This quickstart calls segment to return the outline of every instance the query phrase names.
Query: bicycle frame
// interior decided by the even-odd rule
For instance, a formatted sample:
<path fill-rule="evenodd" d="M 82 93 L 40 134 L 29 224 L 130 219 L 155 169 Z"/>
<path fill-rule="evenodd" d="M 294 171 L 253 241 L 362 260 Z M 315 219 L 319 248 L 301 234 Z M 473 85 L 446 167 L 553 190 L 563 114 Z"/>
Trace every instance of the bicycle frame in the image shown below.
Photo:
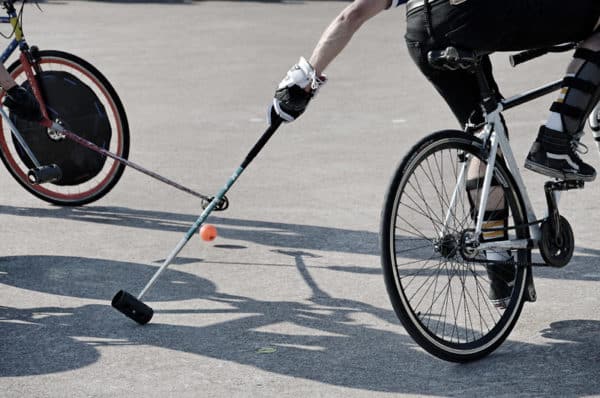
<path fill-rule="evenodd" d="M 480 136 L 488 153 L 488 162 L 486 167 L 483 185 L 480 192 L 479 209 L 486 209 L 487 203 L 491 189 L 492 178 L 498 150 L 502 153 L 509 171 L 514 179 L 523 199 L 530 235 L 529 239 L 486 242 L 478 242 L 483 231 L 484 211 L 478 212 L 475 230 L 470 242 L 477 242 L 477 250 L 496 249 L 524 249 L 537 246 L 541 237 L 541 229 L 532 204 L 508 139 L 504 125 L 501 119 L 501 112 L 538 98 L 560 88 L 562 80 L 558 80 L 525 93 L 498 102 L 496 108 L 485 115 L 485 124 Z M 446 224 L 451 215 L 451 210 L 461 189 L 463 189 L 467 172 L 470 162 L 466 161 L 463 165 L 458 175 L 456 186 L 452 196 L 446 220 Z M 556 202 L 558 202 L 560 192 L 554 192 Z"/>
<path fill-rule="evenodd" d="M 3 5 L 7 12 L 8 16 L 0 16 L 0 23 L 10 24 L 13 27 L 14 37 L 9 43 L 5 50 L 0 55 L 0 61 L 4 64 L 17 48 L 21 51 L 19 58 L 29 81 L 34 94 L 39 104 L 43 116 L 47 119 L 48 115 L 43 97 L 37 81 L 34 76 L 33 67 L 29 54 L 29 47 L 24 37 L 20 20 L 14 7 L 12 1 L 5 1 Z M 18 136 L 19 134 L 12 124 L 9 123 L 14 135 Z M 2 116 L 5 120 L 9 120 L 3 112 Z M 32 158 L 32 162 L 36 163 L 36 159 Z"/>
<path fill-rule="evenodd" d="M 12 55 L 16 48 L 20 46 L 22 50 L 26 50 L 28 48 L 25 40 L 23 36 L 22 28 L 19 21 L 16 11 L 12 3 L 8 6 L 6 6 L 8 16 L 0 16 L 0 23 L 6 24 L 10 24 L 13 28 L 15 37 L 10 41 L 8 46 L 0 55 L 0 60 L 2 63 L 6 62 L 8 58 Z"/>
<path fill-rule="evenodd" d="M 27 54 L 29 47 L 24 37 L 21 24 L 16 11 L 12 2 L 4 2 L 3 5 L 7 12 L 8 16 L 0 16 L 0 23 L 9 24 L 13 27 L 14 37 L 9 43 L 5 50 L 0 55 L 0 61 L 3 65 L 18 47 L 21 50 L 20 59 L 35 96 L 40 105 L 40 108 L 44 117 L 48 118 L 47 110 L 36 79 L 34 77 L 32 64 Z M 8 125 L 12 132 L 13 136 L 20 144 L 32 162 L 37 167 L 41 166 L 39 161 L 30 149 L 13 123 L 4 110 L 0 108 L 0 115 Z"/>

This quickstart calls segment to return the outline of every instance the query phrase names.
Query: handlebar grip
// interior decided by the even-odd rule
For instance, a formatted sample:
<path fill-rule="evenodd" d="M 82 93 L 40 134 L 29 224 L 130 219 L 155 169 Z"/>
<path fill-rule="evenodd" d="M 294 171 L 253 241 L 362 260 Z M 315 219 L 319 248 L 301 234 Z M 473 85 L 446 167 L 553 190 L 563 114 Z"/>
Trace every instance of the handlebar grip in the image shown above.
<path fill-rule="evenodd" d="M 509 58 L 511 66 L 515 67 L 520 64 L 541 56 L 546 54 L 550 51 L 546 48 L 540 48 L 536 49 L 527 50 L 516 54 L 511 55 Z"/>

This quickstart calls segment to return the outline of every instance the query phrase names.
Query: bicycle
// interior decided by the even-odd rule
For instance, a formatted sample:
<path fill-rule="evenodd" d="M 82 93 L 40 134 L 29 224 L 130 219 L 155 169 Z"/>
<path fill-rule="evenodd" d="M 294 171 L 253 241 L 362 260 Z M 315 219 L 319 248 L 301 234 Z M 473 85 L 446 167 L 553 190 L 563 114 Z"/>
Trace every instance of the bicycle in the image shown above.
<path fill-rule="evenodd" d="M 501 112 L 530 101 L 560 88 L 562 79 L 507 99 L 498 100 L 491 89 L 480 64 L 481 54 L 451 48 L 429 52 L 429 63 L 435 67 L 454 69 L 459 68 L 468 69 L 477 75 L 486 122 L 473 134 L 472 129 L 440 131 L 425 137 L 412 148 L 398 166 L 387 191 L 382 212 L 380 236 L 383 270 L 387 291 L 396 314 L 411 337 L 430 354 L 447 361 L 464 362 L 480 359 L 494 351 L 507 337 L 517 322 L 525 301 L 536 301 L 536 295 L 531 266 L 563 267 L 570 261 L 574 250 L 574 237 L 569 223 L 559 212 L 557 205 L 561 191 L 583 188 L 583 181 L 552 180 L 544 183 L 548 215 L 537 219 L 509 142 Z M 525 51 L 510 57 L 513 66 L 550 52 L 566 51 L 575 47 L 575 42 L 548 48 Z M 489 289 L 497 289 L 499 278 L 504 278 L 507 300 L 493 302 Z M 544 262 L 532 263 L 532 249 L 538 249 Z M 598 106 L 589 118 L 592 129 L 600 111 Z M 489 220 L 505 220 L 494 226 Z"/>
<path fill-rule="evenodd" d="M 108 79 L 91 64 L 79 57 L 66 52 L 53 50 L 40 50 L 35 46 L 29 47 L 23 33 L 22 24 L 23 4 L 18 12 L 14 6 L 15 0 L 6 0 L 1 3 L 8 16 L 0 16 L 0 23 L 10 24 L 14 36 L 0 57 L 3 65 L 18 48 L 19 58 L 6 69 L 16 82 L 34 94 L 40 105 L 44 118 L 66 129 L 74 131 L 84 141 L 78 142 L 48 123 L 30 123 L 7 113 L 1 108 L 2 123 L 0 127 L 0 158 L 13 178 L 29 192 L 47 202 L 65 206 L 77 206 L 93 202 L 107 194 L 118 182 L 124 170 L 125 164 L 117 159 L 128 159 L 130 141 L 128 122 L 122 102 Z M 114 154 L 118 158 L 114 160 L 97 148 Z M 84 142 L 93 143 L 86 146 Z"/>

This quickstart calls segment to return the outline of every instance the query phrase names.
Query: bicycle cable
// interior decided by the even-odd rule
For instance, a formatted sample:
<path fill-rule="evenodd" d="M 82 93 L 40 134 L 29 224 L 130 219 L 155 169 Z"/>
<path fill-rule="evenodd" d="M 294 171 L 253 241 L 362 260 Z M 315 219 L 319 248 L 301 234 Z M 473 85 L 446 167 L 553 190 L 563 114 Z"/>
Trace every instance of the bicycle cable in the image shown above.
<path fill-rule="evenodd" d="M 3 34 L 5 33 L 0 32 L 0 36 L 1 36 L 6 39 L 10 39 L 15 35 L 17 25 L 22 27 L 23 15 L 24 7 L 26 0 L 24 0 L 22 3 L 20 8 L 17 14 L 17 23 L 13 28 L 11 33 L 7 35 Z M 36 4 L 37 2 L 37 0 L 36 0 Z M 39 4 L 38 7 L 39 9 Z"/>

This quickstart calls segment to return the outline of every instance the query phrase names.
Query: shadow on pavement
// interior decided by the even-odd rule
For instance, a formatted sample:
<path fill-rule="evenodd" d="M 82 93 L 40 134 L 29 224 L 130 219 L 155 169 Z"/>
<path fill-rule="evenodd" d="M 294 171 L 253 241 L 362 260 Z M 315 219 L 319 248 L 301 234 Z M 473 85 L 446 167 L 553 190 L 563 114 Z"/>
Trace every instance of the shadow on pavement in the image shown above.
<path fill-rule="evenodd" d="M 202 299 L 214 304 L 207 308 L 160 309 L 160 303 L 155 304 L 155 320 L 146 326 L 139 326 L 112 309 L 109 305 L 91 304 L 68 308 L 60 307 L 24 308 L 0 307 L 0 342 L 2 354 L 0 373 L 3 377 L 39 375 L 76 369 L 95 363 L 100 357 L 98 346 L 120 347 L 153 346 L 252 366 L 265 371 L 351 388 L 376 391 L 433 395 L 484 396 L 501 391 L 502 395 L 577 396 L 600 393 L 597 359 L 600 355 L 600 322 L 587 320 L 565 320 L 551 324 L 542 333 L 546 344 L 536 345 L 508 341 L 489 357 L 472 364 L 460 365 L 443 362 L 423 353 L 402 331 L 392 311 L 357 301 L 332 297 L 320 288 L 304 262 L 311 254 L 295 250 L 281 250 L 292 258 L 298 271 L 312 291 L 311 297 L 304 301 L 266 301 L 219 292 L 218 287 L 210 281 L 182 272 L 167 270 L 157 289 L 162 300 Z M 0 264 L 0 282 L 32 290 L 79 297 L 108 299 L 129 272 L 149 275 L 154 268 L 136 264 L 63 257 L 32 257 L 5 257 Z M 161 324 L 161 314 L 186 317 L 211 316 L 219 315 L 218 322 L 201 326 Z M 26 264 L 32 272 L 25 274 Z"/>
<path fill-rule="evenodd" d="M 219 235 L 224 238 L 257 243 L 277 247 L 344 252 L 375 255 L 379 254 L 378 234 L 371 232 L 296 224 L 291 224 L 252 220 L 233 219 L 219 216 L 214 216 L 215 212 L 208 218 L 208 222 L 216 224 L 219 230 Z M 52 218 L 134 228 L 185 233 L 193 223 L 199 215 L 134 209 L 122 207 L 110 207 L 90 206 L 71 208 L 52 207 L 38 208 L 17 207 L 0 205 L 0 214 L 5 214 L 37 218 Z"/>
<path fill-rule="evenodd" d="M 380 256 L 378 233 L 373 232 L 316 226 L 252 220 L 234 219 L 211 215 L 208 220 L 218 226 L 220 236 L 224 238 L 260 244 L 276 248 L 325 251 Z M 38 208 L 19 207 L 0 205 L 0 214 L 39 218 L 53 218 L 134 228 L 185 233 L 196 219 L 198 215 L 115 207 L 90 206 L 75 208 L 62 208 L 58 207 Z M 538 267 L 534 268 L 534 276 L 551 279 L 592 281 L 600 281 L 600 272 L 597 265 L 600 258 L 600 250 L 596 249 L 576 247 L 576 253 L 568 266 L 560 269 Z M 331 265 L 326 269 L 338 271 L 365 274 L 380 274 L 381 270 L 377 268 L 346 265 Z M 236 249 L 245 249 L 244 245 L 223 245 L 222 247 Z M 175 259 L 180 263 L 184 263 L 187 259 Z"/>

